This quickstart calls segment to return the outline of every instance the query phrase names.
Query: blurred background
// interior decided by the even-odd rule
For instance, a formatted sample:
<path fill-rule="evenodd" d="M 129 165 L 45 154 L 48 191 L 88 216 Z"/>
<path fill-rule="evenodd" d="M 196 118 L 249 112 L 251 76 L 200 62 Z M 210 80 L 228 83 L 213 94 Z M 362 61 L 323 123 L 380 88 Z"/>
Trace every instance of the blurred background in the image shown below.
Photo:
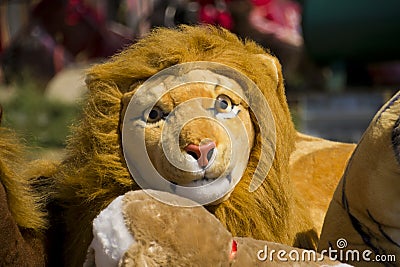
<path fill-rule="evenodd" d="M 80 101 L 85 93 L 84 81 L 85 69 L 92 64 L 103 60 L 143 37 L 154 27 L 175 27 L 180 24 L 214 24 L 228 29 L 243 38 L 252 39 L 274 53 L 282 63 L 289 103 L 296 126 L 299 131 L 337 141 L 357 142 L 378 109 L 399 89 L 400 79 L 400 25 L 397 14 L 400 9 L 400 0 L 352 0 L 142 0 L 0 0 L 0 103 L 3 108 L 2 126 L 13 128 L 35 149 L 35 153 L 41 153 L 46 157 L 61 158 L 70 126 L 80 115 Z"/>

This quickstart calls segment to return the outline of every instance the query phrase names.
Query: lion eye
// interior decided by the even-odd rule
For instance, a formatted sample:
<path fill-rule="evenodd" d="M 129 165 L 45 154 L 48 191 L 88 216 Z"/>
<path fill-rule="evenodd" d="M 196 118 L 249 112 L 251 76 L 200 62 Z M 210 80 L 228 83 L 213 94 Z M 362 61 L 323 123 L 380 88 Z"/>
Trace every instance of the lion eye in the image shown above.
<path fill-rule="evenodd" d="M 218 96 L 215 103 L 215 107 L 217 111 L 217 112 L 222 113 L 227 113 L 231 112 L 232 108 L 233 108 L 231 99 L 227 96 L 222 94 Z"/>
<path fill-rule="evenodd" d="M 162 110 L 158 107 L 153 107 L 153 109 L 151 109 L 148 115 L 147 120 L 148 123 L 153 123 L 158 121 L 164 117 L 164 114 Z"/>

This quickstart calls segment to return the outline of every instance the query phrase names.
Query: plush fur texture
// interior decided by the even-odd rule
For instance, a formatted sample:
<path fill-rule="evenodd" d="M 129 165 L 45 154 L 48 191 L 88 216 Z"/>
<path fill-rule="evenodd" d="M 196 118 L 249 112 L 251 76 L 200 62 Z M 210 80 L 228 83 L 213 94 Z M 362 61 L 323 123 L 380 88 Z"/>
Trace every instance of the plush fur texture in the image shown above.
<path fill-rule="evenodd" d="M 158 201 L 142 191 L 128 192 L 124 197 L 123 202 L 123 212 L 127 227 L 133 235 L 135 239 L 134 243 L 124 255 L 123 266 L 228 266 L 231 246 L 233 239 L 231 235 L 214 216 L 212 216 L 202 207 L 195 207 L 185 208 L 169 205 Z M 174 194 L 169 197 L 177 203 L 188 200 L 179 200 Z M 174 225 L 177 227 L 166 230 L 164 225 Z M 153 227 L 146 227 L 151 224 Z"/>
<path fill-rule="evenodd" d="M 383 106 L 373 119 L 358 145 L 348 164 L 344 175 L 337 187 L 327 213 L 318 249 L 319 251 L 330 248 L 340 238 L 346 238 L 346 250 L 370 251 L 372 255 L 367 255 L 372 262 L 367 263 L 371 266 L 397 266 L 400 255 L 400 190 L 399 183 L 400 173 L 398 151 L 399 151 L 400 91 L 394 97 Z M 355 258 L 349 258 L 349 263 L 358 266 L 362 263 Z M 385 262 L 374 261 L 376 255 L 382 256 Z"/>
<path fill-rule="evenodd" d="M 338 183 L 344 172 L 346 165 L 354 150 L 356 145 L 330 141 L 325 139 L 317 138 L 298 133 L 296 140 L 296 149 L 292 154 L 290 160 L 290 176 L 293 184 L 299 194 L 300 200 L 307 205 L 316 233 L 320 234 L 328 207 Z"/>
<path fill-rule="evenodd" d="M 304 201 L 295 190 L 289 176 L 289 158 L 295 147 L 296 132 L 293 125 L 286 100 L 280 64 L 277 59 L 252 41 L 241 41 L 234 35 L 225 30 L 211 27 L 193 27 L 183 26 L 176 30 L 168 29 L 157 29 L 147 37 L 118 54 L 105 63 L 95 66 L 88 71 L 87 84 L 89 91 L 83 117 L 80 123 L 74 127 L 73 134 L 68 141 L 68 157 L 62 165 L 56 179 L 59 200 L 65 209 L 65 217 L 67 228 L 67 236 L 65 253 L 67 266 L 77 266 L 83 263 L 87 248 L 92 238 L 90 225 L 95 216 L 115 198 L 128 191 L 138 189 L 128 171 L 122 154 L 120 130 L 123 112 L 132 90 L 156 73 L 165 68 L 179 63 L 197 61 L 209 61 L 222 63 L 241 71 L 257 84 L 270 106 L 276 123 L 276 155 L 271 169 L 266 179 L 257 191 L 249 193 L 248 188 L 253 173 L 260 158 L 260 145 L 263 141 L 253 117 L 255 138 L 246 172 L 228 200 L 218 205 L 207 207 L 234 236 L 246 236 L 309 248 L 315 248 L 317 236 Z"/>
<path fill-rule="evenodd" d="M 26 152 L 18 140 L 14 133 L 7 129 L 0 127 L 0 181 L 4 186 L 7 193 L 7 199 L 10 211 L 16 222 L 20 227 L 38 230 L 44 230 L 47 226 L 46 215 L 43 203 L 45 203 L 40 195 L 34 192 L 32 185 L 35 182 L 27 175 L 25 168 L 27 167 L 27 163 L 25 157 Z"/>
<path fill-rule="evenodd" d="M 7 129 L 0 127 L 0 239 L 2 243 L 0 247 L 0 265 L 5 266 L 44 266 L 46 262 L 45 231 L 48 226 L 48 218 L 45 210 L 48 193 L 47 189 L 40 193 L 37 187 L 41 182 L 37 179 L 43 175 L 51 176 L 56 169 L 54 164 L 43 161 L 37 161 L 29 163 L 26 159 L 26 149 L 19 141 L 13 132 Z"/>
<path fill-rule="evenodd" d="M 165 204 L 156 200 L 143 191 L 133 191 L 124 195 L 122 208 L 127 227 L 135 240 L 123 256 L 120 262 L 120 266 L 150 266 L 260 266 L 281 266 L 284 262 L 279 260 L 277 255 L 270 256 L 271 251 L 283 250 L 289 254 L 295 251 L 300 255 L 308 255 L 303 250 L 285 245 L 257 239 L 233 237 L 220 222 L 203 207 L 184 208 Z M 302 264 L 309 266 L 328 266 L 340 264 L 330 260 L 326 255 L 323 261 L 321 255 L 316 254 L 320 261 L 310 260 Z M 164 194 L 172 202 L 177 203 L 187 201 L 180 199 L 175 195 Z M 257 258 L 257 251 L 267 248 L 264 254 L 260 254 L 260 258 L 267 256 L 268 260 L 262 261 Z M 289 260 L 284 265 L 291 266 L 300 263 Z M 232 251 L 232 242 L 237 244 L 236 251 Z M 165 229 L 165 225 L 174 225 L 174 228 Z M 289 259 L 287 253 L 284 257 Z M 151 229 L 148 225 L 152 225 Z"/>

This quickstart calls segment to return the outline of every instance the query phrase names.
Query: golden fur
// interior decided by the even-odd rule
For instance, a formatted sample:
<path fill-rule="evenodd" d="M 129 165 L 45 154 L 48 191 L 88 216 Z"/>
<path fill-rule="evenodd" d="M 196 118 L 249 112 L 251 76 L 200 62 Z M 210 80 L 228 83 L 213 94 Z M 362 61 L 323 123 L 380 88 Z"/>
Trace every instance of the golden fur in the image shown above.
<path fill-rule="evenodd" d="M 290 159 L 290 176 L 294 186 L 299 194 L 299 199 L 306 203 L 315 229 L 318 235 L 321 233 L 322 227 L 328 207 L 338 183 L 343 174 L 346 165 L 355 148 L 355 144 L 350 144 L 335 142 L 313 137 L 298 133 L 296 140 L 296 148 Z"/>
<path fill-rule="evenodd" d="M 14 133 L 7 129 L 0 127 L 0 181 L 4 186 L 6 190 L 8 203 L 10 211 L 18 226 L 23 228 L 27 228 L 39 231 L 44 230 L 47 226 L 46 214 L 44 204 L 44 197 L 35 192 L 33 184 L 35 181 L 31 175 L 33 170 L 37 168 L 32 165 L 28 165 L 25 157 L 26 151 L 24 147 L 20 143 Z M 50 166 L 45 166 L 45 170 L 51 169 Z"/>
<path fill-rule="evenodd" d="M 39 160 L 35 161 L 29 161 L 27 155 L 28 150 L 22 143 L 17 135 L 12 131 L 6 128 L 0 127 L 0 230 L 0 239 L 2 243 L 0 247 L 0 265 L 5 266 L 44 266 L 48 259 L 46 249 L 49 240 L 45 238 L 50 225 L 50 219 L 47 210 L 51 192 L 51 180 L 47 178 L 52 176 L 56 169 L 56 164 L 52 162 Z M 0 105 L 0 122 L 1 124 L 2 110 Z"/>
<path fill-rule="evenodd" d="M 197 61 L 209 61 L 222 63 L 241 71 L 258 85 L 269 104 L 276 122 L 276 150 L 275 159 L 267 177 L 260 188 L 253 193 L 249 193 L 248 188 L 253 173 L 259 160 L 262 140 L 258 127 L 254 123 L 255 138 L 246 172 L 228 200 L 218 205 L 208 207 L 234 236 L 246 236 L 314 249 L 317 241 L 315 231 L 304 202 L 297 194 L 289 177 L 289 158 L 295 147 L 296 132 L 293 125 L 286 100 L 282 75 L 278 60 L 252 41 L 241 41 L 234 35 L 225 30 L 212 27 L 195 27 L 183 26 L 176 30 L 168 29 L 157 29 L 149 35 L 103 64 L 96 65 L 89 70 L 87 78 L 88 95 L 83 117 L 78 125 L 73 128 L 73 134 L 68 141 L 68 156 L 56 176 L 59 199 L 66 209 L 67 240 L 66 259 L 68 267 L 81 265 L 92 237 L 90 226 L 94 217 L 115 198 L 131 190 L 139 189 L 128 172 L 122 153 L 120 132 L 122 115 L 133 90 L 151 76 L 163 69 L 179 63 Z"/>

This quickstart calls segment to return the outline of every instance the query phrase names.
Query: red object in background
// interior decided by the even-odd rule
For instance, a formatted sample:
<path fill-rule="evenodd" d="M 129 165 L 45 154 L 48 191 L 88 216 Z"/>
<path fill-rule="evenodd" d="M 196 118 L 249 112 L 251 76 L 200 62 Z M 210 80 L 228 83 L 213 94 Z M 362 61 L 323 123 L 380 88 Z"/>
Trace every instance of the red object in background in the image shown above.
<path fill-rule="evenodd" d="M 259 2 L 259 4 L 258 6 L 264 10 L 264 17 L 281 25 L 290 28 L 295 28 L 299 27 L 301 13 L 301 9 L 300 5 L 296 2 L 289 0 L 253 0 L 253 2 Z M 264 2 L 262 4 L 260 2 Z"/>
<path fill-rule="evenodd" d="M 253 5 L 258 6 L 266 5 L 270 3 L 270 2 L 274 0 L 253 0 L 251 1 Z"/>
<path fill-rule="evenodd" d="M 301 30 L 301 7 L 297 2 L 290 0 L 252 0 L 253 9 L 250 13 L 249 18 L 250 23 L 261 33 L 274 35 L 283 42 L 296 46 L 300 46 L 303 42 Z"/>
<path fill-rule="evenodd" d="M 233 19 L 230 13 L 227 8 L 227 3 L 230 1 L 216 0 L 217 1 L 209 0 L 200 0 L 197 2 L 201 5 L 199 12 L 199 21 L 207 24 L 218 25 L 227 29 L 230 30 L 233 28 Z"/>
<path fill-rule="evenodd" d="M 131 37 L 124 34 L 115 32 L 110 29 L 103 11 L 90 4 L 89 1 L 81 0 L 41 0 L 35 6 L 31 15 L 58 44 L 63 46 L 65 50 L 75 57 L 80 54 L 79 60 L 89 60 L 95 58 L 109 57 L 119 50 L 125 45 L 131 42 Z"/>

